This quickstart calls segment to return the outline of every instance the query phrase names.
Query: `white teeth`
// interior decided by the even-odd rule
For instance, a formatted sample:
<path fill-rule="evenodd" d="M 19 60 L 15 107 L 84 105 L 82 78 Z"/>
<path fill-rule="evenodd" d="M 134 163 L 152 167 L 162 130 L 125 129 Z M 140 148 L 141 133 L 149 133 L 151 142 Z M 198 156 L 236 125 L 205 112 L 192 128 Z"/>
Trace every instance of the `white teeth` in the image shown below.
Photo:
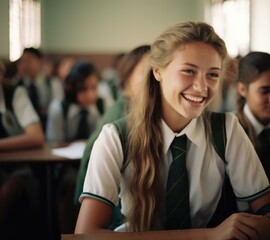
<path fill-rule="evenodd" d="M 203 97 L 197 97 L 188 95 L 184 95 L 185 98 L 189 100 L 197 102 L 201 102 L 203 99 Z"/>

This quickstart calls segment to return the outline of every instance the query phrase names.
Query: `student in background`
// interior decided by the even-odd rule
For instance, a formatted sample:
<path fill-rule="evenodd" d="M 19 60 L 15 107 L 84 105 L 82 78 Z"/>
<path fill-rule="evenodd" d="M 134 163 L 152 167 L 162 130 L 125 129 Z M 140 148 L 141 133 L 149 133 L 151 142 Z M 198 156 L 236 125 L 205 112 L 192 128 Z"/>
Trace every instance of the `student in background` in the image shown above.
<path fill-rule="evenodd" d="M 200 22 L 182 22 L 168 28 L 156 38 L 151 47 L 150 62 L 143 85 L 130 107 L 130 111 L 126 119 L 127 127 L 127 141 L 124 150 L 117 129 L 113 123 L 104 126 L 92 149 L 85 180 L 83 192 L 80 197 L 81 207 L 76 226 L 75 233 L 89 233 L 93 231 L 101 231 L 107 228 L 110 221 L 113 208 L 121 196 L 121 210 L 126 219 L 126 223 L 119 227 L 117 231 L 133 231 L 137 232 L 169 229 L 174 230 L 168 234 L 165 230 L 157 233 L 160 239 L 258 239 L 269 240 L 270 218 L 269 206 L 270 202 L 269 182 L 253 147 L 234 114 L 226 113 L 226 130 L 227 142 L 225 156 L 228 164 L 222 163 L 211 141 L 208 115 L 204 112 L 209 103 L 213 101 L 219 87 L 220 80 L 227 54 L 225 43 L 208 24 Z M 248 202 L 254 212 L 258 212 L 260 216 L 244 213 L 235 213 L 213 228 L 207 228 L 220 199 L 225 171 L 230 179 L 237 197 Z M 169 181 L 172 176 L 171 171 L 178 170 L 179 166 L 183 172 L 180 184 L 177 188 Z M 186 149 L 174 142 L 180 138 L 187 144 Z M 173 201 L 181 197 L 178 202 L 169 205 L 167 201 Z M 174 151 L 182 149 L 182 154 L 178 153 L 173 157 Z M 168 197 L 177 189 L 173 199 Z M 186 155 L 186 161 L 177 159 Z M 180 214 L 178 212 L 180 205 L 182 206 Z M 185 201 L 186 205 L 178 204 Z M 172 185 L 167 188 L 167 183 Z M 149 232 L 149 238 L 153 233 Z"/>
<path fill-rule="evenodd" d="M 86 61 L 78 60 L 73 65 L 64 82 L 64 88 L 65 96 L 64 100 L 54 100 L 50 106 L 48 114 L 47 131 L 46 135 L 48 141 L 61 142 L 71 142 L 83 140 L 86 141 L 96 129 L 100 121 L 100 119 L 104 111 L 104 100 L 98 97 L 99 72 L 93 63 Z M 77 214 L 77 210 L 73 203 L 74 192 L 78 168 L 77 166 L 60 166 L 59 169 L 60 182 L 59 187 L 59 207 L 60 227 L 62 233 L 69 233 L 73 232 Z"/>
<path fill-rule="evenodd" d="M 64 100 L 54 100 L 50 106 L 48 114 L 47 131 L 46 135 L 48 141 L 54 141 L 58 142 L 79 140 L 83 139 L 87 139 L 96 128 L 104 111 L 103 101 L 98 96 L 99 73 L 95 66 L 91 63 L 86 61 L 77 61 L 72 67 L 64 82 L 64 88 L 65 96 Z"/>
<path fill-rule="evenodd" d="M 16 78 L 17 85 L 21 85 L 26 87 L 30 98 L 32 103 L 39 115 L 41 119 L 43 125 L 44 131 L 46 126 L 48 106 L 53 99 L 63 99 L 63 88 L 61 83 L 59 79 L 46 76 L 46 73 L 44 67 L 45 66 L 43 53 L 38 49 L 32 48 L 25 48 L 21 57 L 18 61 L 18 75 Z"/>
<path fill-rule="evenodd" d="M 270 54 L 263 52 L 250 52 L 240 60 L 239 67 L 238 90 L 239 95 L 238 104 L 237 115 L 241 123 L 252 142 L 258 154 L 269 180 L 270 180 L 270 156 L 269 152 L 270 146 Z"/>
<path fill-rule="evenodd" d="M 37 234 L 42 231 L 41 226 L 39 199 L 39 184 L 32 171 L 28 166 L 21 165 L 19 166 L 6 164 L 0 166 L 0 239 L 36 239 Z M 4 81 L 4 65 L 0 61 L 0 152 L 7 151 L 15 151 L 19 149 L 35 148 L 42 147 L 44 143 L 44 136 L 38 115 L 34 109 L 24 87 L 15 87 Z"/>
<path fill-rule="evenodd" d="M 4 83 L 4 66 L 1 62 L 0 77 L 0 132 L 1 136 L 0 143 L 0 151 L 4 151 L 11 150 L 27 148 L 39 147 L 43 146 L 44 142 L 44 135 L 41 126 L 39 118 L 31 103 L 31 102 L 24 87 L 15 87 L 8 83 Z"/>
<path fill-rule="evenodd" d="M 135 96 L 138 92 L 142 80 L 148 64 L 150 49 L 150 45 L 143 45 L 134 49 L 130 52 L 126 54 L 123 58 L 119 68 L 119 72 L 120 82 L 119 86 L 122 93 L 117 100 L 113 106 L 107 110 L 102 118 L 101 123 L 98 128 L 88 140 L 83 156 L 81 160 L 80 165 L 77 181 L 74 201 L 77 206 L 78 200 L 83 188 L 83 184 L 86 172 L 89 159 L 93 145 L 101 130 L 104 124 L 112 122 L 124 116 L 126 112 L 128 106 L 129 100 Z"/>

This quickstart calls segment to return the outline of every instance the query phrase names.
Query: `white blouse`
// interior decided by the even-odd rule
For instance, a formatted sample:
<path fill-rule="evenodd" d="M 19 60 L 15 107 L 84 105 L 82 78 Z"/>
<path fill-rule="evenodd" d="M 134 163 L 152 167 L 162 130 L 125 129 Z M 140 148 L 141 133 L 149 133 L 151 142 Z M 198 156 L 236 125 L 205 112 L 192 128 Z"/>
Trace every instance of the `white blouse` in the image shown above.
<path fill-rule="evenodd" d="M 28 96 L 27 92 L 25 88 L 20 86 L 15 89 L 12 100 L 13 113 L 10 112 L 6 107 L 6 105 L 4 95 L 3 88 L 0 84 L 0 113 L 2 113 L 3 114 L 2 119 L 3 123 L 5 121 L 4 118 L 7 118 L 8 127 L 6 129 L 10 136 L 11 135 L 16 135 L 20 133 L 21 133 L 22 129 L 24 129 L 28 126 L 34 123 L 40 122 L 40 120 Z M 14 118 L 15 115 L 16 121 Z M 10 124 L 13 123 L 15 124 Z"/>
<path fill-rule="evenodd" d="M 257 198 L 270 190 L 269 183 L 262 166 L 252 145 L 238 121 L 237 117 L 232 113 L 226 113 L 226 124 L 227 144 L 225 152 L 225 157 L 228 163 L 226 166 L 215 150 L 213 146 L 207 142 L 204 132 L 204 125 L 202 117 L 192 120 L 179 134 L 175 134 L 162 120 L 162 130 L 164 142 L 163 152 L 165 156 L 164 161 L 164 190 L 165 192 L 166 181 L 170 165 L 172 161 L 172 156 L 169 148 L 175 136 L 184 134 L 188 137 L 186 161 L 190 184 L 190 204 L 192 224 L 192 228 L 198 228 L 205 227 L 210 220 L 215 211 L 220 198 L 225 170 L 230 178 L 233 187 L 238 200 L 243 201 L 248 201 Z M 80 202 L 85 197 L 94 198 L 112 206 L 116 205 L 120 196 L 121 200 L 122 212 L 125 216 L 130 207 L 131 198 L 128 186 L 130 179 L 131 166 L 127 167 L 122 175 L 120 171 L 123 161 L 123 155 L 122 146 L 119 138 L 118 133 L 113 124 L 107 124 L 104 127 L 93 147 L 89 162 L 84 184 L 83 192 L 80 197 Z"/>

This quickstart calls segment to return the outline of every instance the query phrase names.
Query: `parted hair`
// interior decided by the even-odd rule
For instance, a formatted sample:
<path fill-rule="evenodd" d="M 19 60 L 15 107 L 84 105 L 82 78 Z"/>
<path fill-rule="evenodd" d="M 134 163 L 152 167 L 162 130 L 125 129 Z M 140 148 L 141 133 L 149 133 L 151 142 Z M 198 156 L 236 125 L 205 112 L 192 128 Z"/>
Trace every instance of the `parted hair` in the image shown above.
<path fill-rule="evenodd" d="M 155 39 L 151 46 L 150 61 L 140 94 L 135 98 L 131 105 L 130 111 L 128 115 L 128 127 L 129 131 L 128 140 L 128 156 L 126 165 L 130 163 L 133 170 L 130 183 L 131 196 L 133 197 L 131 209 L 127 217 L 133 231 L 138 231 L 159 230 L 164 228 L 164 213 L 163 164 L 164 155 L 163 152 L 163 140 L 161 128 L 162 109 L 161 104 L 161 95 L 160 84 L 155 78 L 152 71 L 154 66 L 162 68 L 166 67 L 173 59 L 175 52 L 183 47 L 187 44 L 196 41 L 203 42 L 214 47 L 223 61 L 227 56 L 227 50 L 224 42 L 215 32 L 213 27 L 203 22 L 190 22 L 180 22 L 170 27 Z"/>

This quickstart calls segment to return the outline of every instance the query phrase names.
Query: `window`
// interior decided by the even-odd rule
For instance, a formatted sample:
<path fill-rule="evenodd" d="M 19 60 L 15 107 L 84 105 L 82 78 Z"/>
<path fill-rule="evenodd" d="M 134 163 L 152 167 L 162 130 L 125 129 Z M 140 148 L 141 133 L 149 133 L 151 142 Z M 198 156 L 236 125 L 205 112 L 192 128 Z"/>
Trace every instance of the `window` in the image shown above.
<path fill-rule="evenodd" d="M 250 48 L 250 0 L 212 0 L 212 24 L 216 31 L 225 41 L 227 46 L 228 52 L 230 56 L 235 57 L 238 55 L 243 55 L 247 54 Z"/>
<path fill-rule="evenodd" d="M 40 47 L 41 37 L 41 31 L 40 0 L 9 0 L 9 31 L 10 53 L 10 60 L 13 61 L 17 60 L 21 55 L 22 52 L 25 47 L 33 47 L 37 48 Z"/>

